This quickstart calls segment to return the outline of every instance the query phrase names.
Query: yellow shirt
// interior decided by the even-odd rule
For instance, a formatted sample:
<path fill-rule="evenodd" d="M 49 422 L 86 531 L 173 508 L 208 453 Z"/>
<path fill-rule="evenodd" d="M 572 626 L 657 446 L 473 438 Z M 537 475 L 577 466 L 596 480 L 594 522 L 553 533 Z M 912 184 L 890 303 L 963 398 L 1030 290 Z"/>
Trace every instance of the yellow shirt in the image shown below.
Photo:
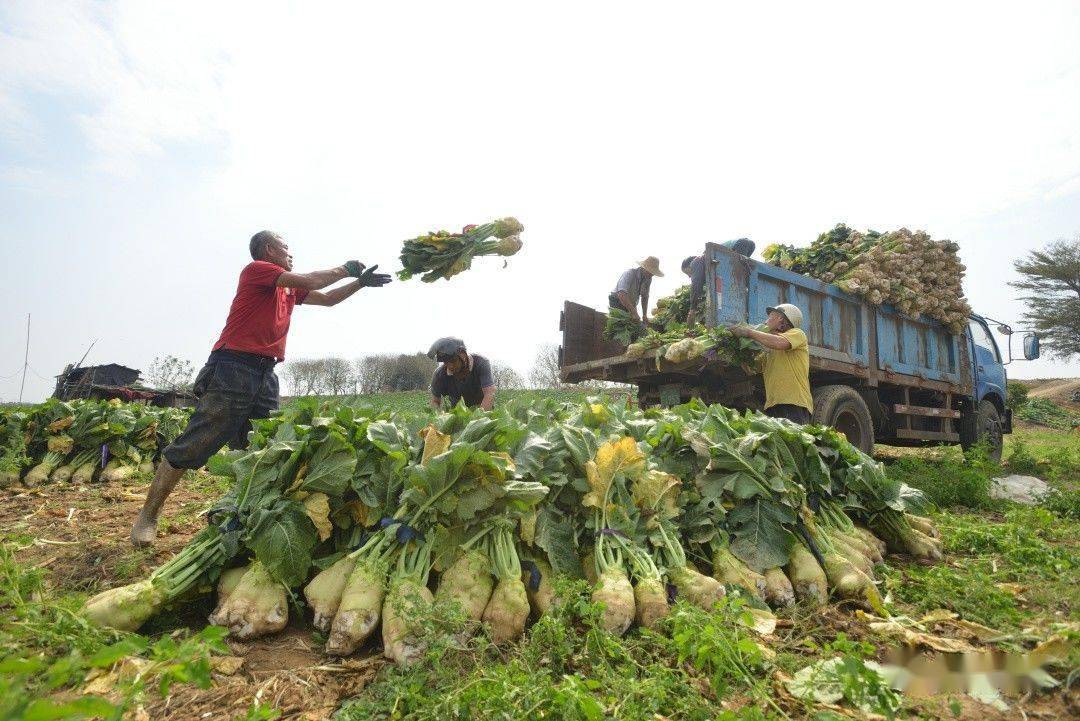
<path fill-rule="evenodd" d="M 788 404 L 800 406 L 813 413 L 813 402 L 809 382 L 809 358 L 807 337 L 801 329 L 793 328 L 780 334 L 790 342 L 791 348 L 787 350 L 766 349 L 760 361 L 764 381 L 766 409 L 775 405 Z"/>

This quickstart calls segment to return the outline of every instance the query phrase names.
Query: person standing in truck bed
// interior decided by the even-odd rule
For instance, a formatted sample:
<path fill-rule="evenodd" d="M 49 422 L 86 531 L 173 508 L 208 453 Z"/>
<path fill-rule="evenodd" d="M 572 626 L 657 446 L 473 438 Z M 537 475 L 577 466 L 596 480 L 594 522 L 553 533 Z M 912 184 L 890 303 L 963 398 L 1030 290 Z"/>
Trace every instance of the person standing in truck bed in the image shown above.
<path fill-rule="evenodd" d="M 690 278 L 690 296 L 691 304 L 686 323 L 688 327 L 692 326 L 700 319 L 702 314 L 701 310 L 705 299 L 705 288 L 707 264 L 704 255 L 686 257 L 681 264 L 681 271 Z M 756 245 L 746 237 L 721 243 L 720 246 L 750 258 L 754 251 Z"/>
<path fill-rule="evenodd" d="M 810 423 L 813 409 L 813 400 L 810 389 L 809 376 L 809 357 L 807 337 L 801 328 L 803 313 L 793 304 L 780 304 L 774 307 L 767 308 L 768 316 L 766 321 L 767 331 L 761 331 L 742 325 L 728 326 L 733 334 L 752 339 L 762 346 L 764 352 L 759 360 L 765 387 L 765 413 L 773 417 L 784 418 L 803 425 Z"/>
<path fill-rule="evenodd" d="M 609 307 L 624 310 L 644 326 L 647 322 L 647 311 L 652 277 L 663 277 L 657 257 L 651 256 L 639 262 L 637 266 L 626 271 L 621 275 L 614 290 L 609 295 Z M 639 316 L 637 308 L 640 301 L 641 311 Z"/>

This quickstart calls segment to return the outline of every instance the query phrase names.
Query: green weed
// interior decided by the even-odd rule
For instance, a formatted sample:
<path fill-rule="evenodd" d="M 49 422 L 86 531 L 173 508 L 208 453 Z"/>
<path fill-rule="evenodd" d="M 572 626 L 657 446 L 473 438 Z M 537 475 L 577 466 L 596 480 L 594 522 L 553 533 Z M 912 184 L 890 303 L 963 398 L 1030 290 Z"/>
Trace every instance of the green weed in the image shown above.
<path fill-rule="evenodd" d="M 923 491 L 932 502 L 940 508 L 963 507 L 975 509 L 989 509 L 999 505 L 990 496 L 991 478 L 1001 474 L 1000 467 L 990 459 L 984 448 L 976 447 L 960 458 L 951 457 L 932 459 L 911 455 L 902 456 L 887 467 L 888 476 Z"/>
<path fill-rule="evenodd" d="M 47 587 L 42 569 L 25 569 L 15 562 L 10 544 L 0 544 L 0 612 L 5 620 L 0 626 L 0 646 L 8 651 L 0 660 L 0 718 L 77 719 L 93 717 L 119 720 L 150 688 L 151 683 L 165 696 L 173 683 L 193 683 L 205 689 L 210 683 L 210 654 L 228 651 L 223 641 L 225 630 L 214 626 L 192 637 L 179 639 L 167 636 L 152 643 L 146 638 L 135 634 L 124 634 L 91 626 L 79 612 L 82 600 L 78 595 L 56 595 Z M 90 669 L 107 669 L 133 655 L 145 661 L 140 673 L 123 676 L 117 680 L 118 703 L 90 695 L 71 701 L 53 700 L 52 694 L 80 683 Z"/>

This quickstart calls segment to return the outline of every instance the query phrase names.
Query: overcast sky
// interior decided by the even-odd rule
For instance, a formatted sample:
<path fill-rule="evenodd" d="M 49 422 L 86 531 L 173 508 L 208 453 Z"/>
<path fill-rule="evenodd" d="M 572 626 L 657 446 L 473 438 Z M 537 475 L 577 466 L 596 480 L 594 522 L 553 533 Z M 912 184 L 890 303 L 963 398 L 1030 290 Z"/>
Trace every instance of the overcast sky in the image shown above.
<path fill-rule="evenodd" d="M 0 10 L 0 400 L 18 398 L 27 312 L 32 318 L 27 400 L 46 398 L 57 372 L 97 341 L 86 363 L 116 362 L 144 369 L 155 355 L 174 354 L 200 366 L 221 329 L 253 231 L 270 227 L 287 237 L 300 270 L 331 267 L 353 257 L 395 271 L 402 238 L 513 214 L 526 225 L 524 250 L 503 269 L 501 259 L 480 259 L 469 273 L 431 285 L 413 281 L 362 292 L 338 308 L 297 308 L 287 345 L 290 358 L 424 350 L 439 335 L 460 334 L 472 348 L 527 373 L 538 344 L 558 341 L 558 316 L 564 298 L 602 308 L 617 276 L 643 254 L 659 255 L 668 277 L 654 283 L 654 298 L 679 285 L 678 260 L 710 242 L 739 237 L 804 244 L 838 222 L 884 230 L 905 226 L 957 241 L 968 270 L 965 289 L 977 312 L 1016 322 L 1024 309 L 1009 286 L 1012 259 L 1080 230 L 1080 3 L 768 3 L 502 2 L 324 4 L 294 3 L 5 2 Z M 1080 376 L 1080 363 L 1010 365 L 1013 377 Z"/>

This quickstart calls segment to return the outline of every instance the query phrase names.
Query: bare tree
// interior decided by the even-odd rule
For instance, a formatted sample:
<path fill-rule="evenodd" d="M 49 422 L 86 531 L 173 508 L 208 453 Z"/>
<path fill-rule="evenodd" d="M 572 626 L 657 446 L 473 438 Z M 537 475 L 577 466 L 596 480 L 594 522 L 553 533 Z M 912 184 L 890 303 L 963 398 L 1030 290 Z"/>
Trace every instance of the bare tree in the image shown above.
<path fill-rule="evenodd" d="M 321 359 L 300 359 L 287 363 L 283 372 L 288 386 L 294 395 L 301 396 L 318 395 L 326 390 L 325 375 L 325 361 Z"/>
<path fill-rule="evenodd" d="M 523 378 L 516 370 L 509 366 L 498 362 L 492 362 L 492 373 L 495 384 L 499 389 L 521 389 L 525 387 L 525 382 Z"/>
<path fill-rule="evenodd" d="M 332 395 L 341 395 L 347 391 L 351 383 L 352 366 L 346 359 L 335 357 L 323 359 L 323 378 L 326 391 Z"/>
<path fill-rule="evenodd" d="M 550 344 L 542 344 L 538 348 L 534 363 L 529 375 L 530 384 L 537 388 L 557 388 L 563 385 L 559 373 L 560 369 L 558 345 Z"/>
<path fill-rule="evenodd" d="M 174 391 L 179 390 L 190 390 L 194 371 L 192 364 L 188 361 L 170 355 L 155 357 L 150 365 L 146 375 L 148 381 L 151 386 L 158 389 Z"/>

